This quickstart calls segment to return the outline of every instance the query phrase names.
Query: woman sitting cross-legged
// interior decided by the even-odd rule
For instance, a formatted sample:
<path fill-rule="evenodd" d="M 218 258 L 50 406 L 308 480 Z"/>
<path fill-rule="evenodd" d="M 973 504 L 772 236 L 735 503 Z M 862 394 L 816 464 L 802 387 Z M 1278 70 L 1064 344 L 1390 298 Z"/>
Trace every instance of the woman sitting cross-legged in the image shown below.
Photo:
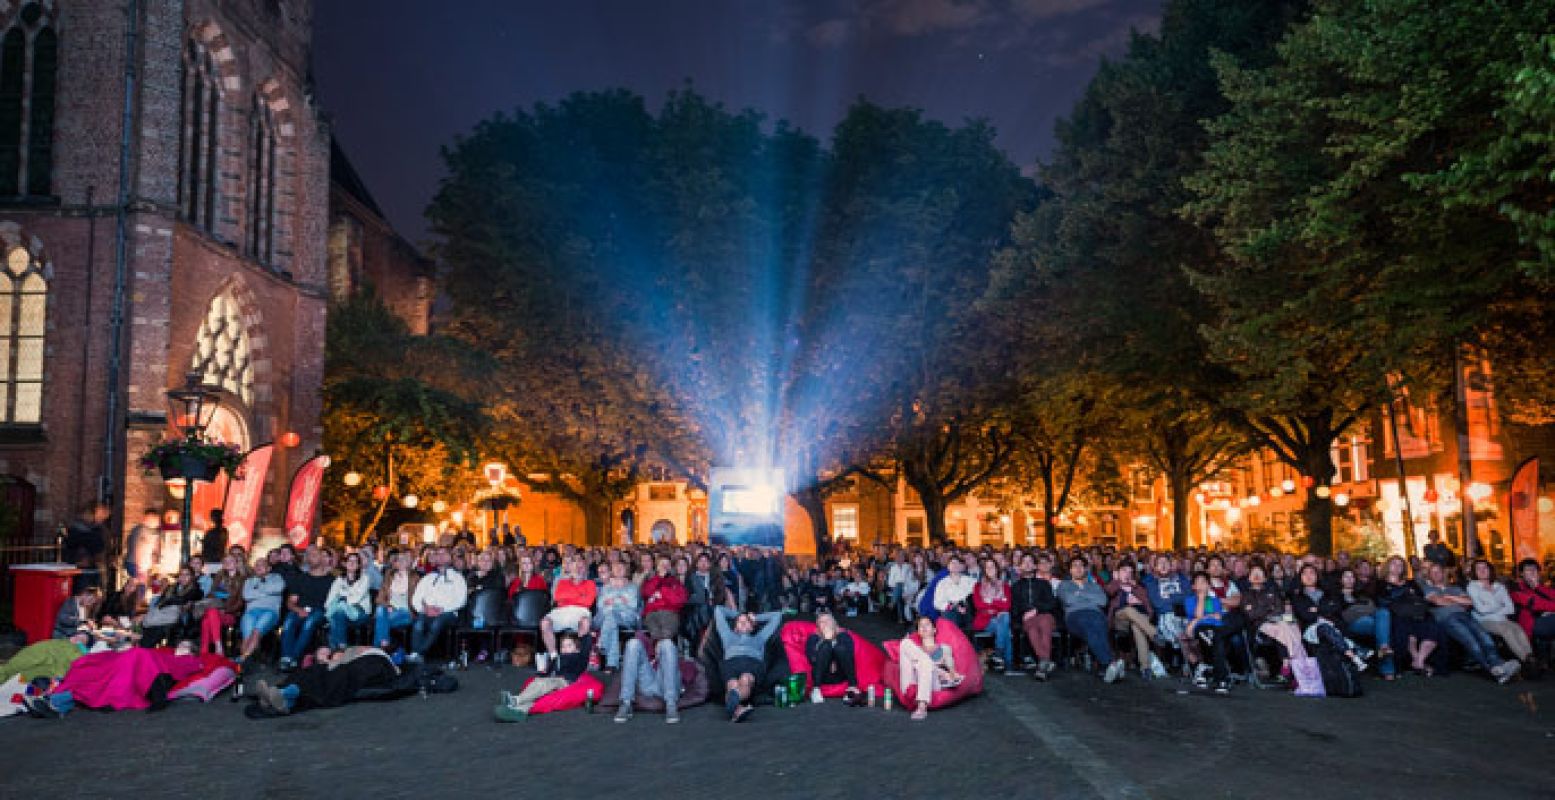
<path fill-rule="evenodd" d="M 900 647 L 900 686 L 905 695 L 909 686 L 915 687 L 916 707 L 912 714 L 913 721 L 927 718 L 931 698 L 935 691 L 959 685 L 964 677 L 956 671 L 955 661 L 950 646 L 936 642 L 936 627 L 934 621 L 924 615 L 916 619 L 915 632 L 903 638 Z"/>

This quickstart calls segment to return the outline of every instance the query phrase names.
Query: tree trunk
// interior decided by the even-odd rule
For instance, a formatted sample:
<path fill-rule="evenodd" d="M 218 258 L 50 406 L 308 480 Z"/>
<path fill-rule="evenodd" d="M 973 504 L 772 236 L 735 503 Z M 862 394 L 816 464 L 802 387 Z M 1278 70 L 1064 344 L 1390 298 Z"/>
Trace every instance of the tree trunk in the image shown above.
<path fill-rule="evenodd" d="M 1312 427 L 1308 450 L 1302 454 L 1304 464 L 1303 475 L 1312 479 L 1314 486 L 1306 488 L 1306 502 L 1304 512 L 1309 534 L 1309 549 L 1315 554 L 1329 558 L 1333 553 L 1333 532 L 1332 528 L 1333 508 L 1331 498 L 1318 498 L 1315 492 L 1316 487 L 1329 485 L 1336 474 L 1331 455 L 1333 443 L 1339 433 L 1326 427 L 1320 428 Z"/>
<path fill-rule="evenodd" d="M 1332 526 L 1333 506 L 1329 500 L 1316 497 L 1316 495 L 1309 493 L 1307 497 L 1304 512 L 1309 531 L 1309 550 L 1318 556 L 1329 557 L 1333 555 L 1333 535 Z"/>
<path fill-rule="evenodd" d="M 949 541 L 945 522 L 946 504 L 943 497 L 936 493 L 924 493 L 920 490 L 920 496 L 925 511 L 929 544 L 935 546 Z"/>
<path fill-rule="evenodd" d="M 818 561 L 823 560 L 829 554 L 831 543 L 825 509 L 825 503 L 820 491 L 812 488 L 795 492 L 794 497 L 796 502 L 806 513 L 810 520 L 817 558 Z"/>
<path fill-rule="evenodd" d="M 1188 499 L 1191 488 L 1189 477 L 1181 474 L 1168 474 L 1169 489 L 1172 499 L 1172 545 L 1174 550 L 1181 551 L 1187 549 L 1189 519 Z"/>
<path fill-rule="evenodd" d="M 608 498 L 590 496 L 579 501 L 585 516 L 585 543 L 590 546 L 609 546 L 611 537 L 612 503 Z"/>
<path fill-rule="evenodd" d="M 1054 508 L 1055 502 L 1055 492 L 1050 471 L 1046 471 L 1043 476 L 1043 520 L 1045 536 L 1045 545 L 1048 550 L 1055 550 L 1058 545 L 1057 513 Z"/>

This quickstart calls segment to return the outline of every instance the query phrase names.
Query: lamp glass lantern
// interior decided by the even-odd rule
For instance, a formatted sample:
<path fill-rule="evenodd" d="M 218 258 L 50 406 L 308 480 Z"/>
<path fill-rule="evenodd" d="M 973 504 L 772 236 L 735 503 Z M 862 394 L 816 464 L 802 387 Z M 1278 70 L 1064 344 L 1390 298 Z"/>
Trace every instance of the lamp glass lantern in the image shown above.
<path fill-rule="evenodd" d="M 187 441 L 194 442 L 202 439 L 220 403 L 220 396 L 213 388 L 204 386 L 200 372 L 188 372 L 185 377 L 185 383 L 183 387 L 166 391 L 169 411 Z M 184 475 L 185 481 L 182 487 L 181 544 L 180 548 L 182 563 L 188 563 L 191 553 L 191 517 L 195 475 Z"/>
<path fill-rule="evenodd" d="M 220 403 L 220 395 L 210 387 L 204 385 L 199 372 L 191 372 L 186 375 L 185 383 L 183 387 L 167 391 L 169 410 L 173 417 L 176 425 L 184 434 L 187 439 L 194 440 L 201 437 L 210 424 Z"/>

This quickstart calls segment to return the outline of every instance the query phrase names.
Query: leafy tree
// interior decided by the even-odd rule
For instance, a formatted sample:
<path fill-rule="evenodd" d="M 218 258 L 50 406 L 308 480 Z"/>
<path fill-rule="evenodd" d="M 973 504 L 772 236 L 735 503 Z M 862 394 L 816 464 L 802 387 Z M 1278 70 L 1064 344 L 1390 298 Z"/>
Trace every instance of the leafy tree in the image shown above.
<path fill-rule="evenodd" d="M 1213 352 L 1243 379 L 1236 398 L 1244 423 L 1286 461 L 1321 484 L 1331 479 L 1331 440 L 1370 406 L 1391 399 L 1389 375 L 1428 392 L 1444 386 L 1456 347 L 1492 343 L 1518 319 L 1513 310 L 1538 313 L 1514 264 L 1532 258 L 1505 209 L 1421 189 L 1452 184 L 1432 177 L 1451 171 L 1463 153 L 1482 153 L 1496 133 L 1484 123 L 1507 92 L 1508 58 L 1522 58 L 1526 34 L 1547 30 L 1555 10 L 1545 3 L 1377 0 L 1365 3 L 1324 2 L 1278 46 L 1278 62 L 1258 70 L 1222 60 L 1222 84 L 1234 107 L 1209 127 L 1216 140 L 1204 171 L 1190 182 L 1199 196 L 1189 213 L 1214 230 L 1229 258 L 1205 268 L 1199 283 L 1225 316 L 1209 330 Z M 1307 509 L 1314 550 L 1329 549 L 1328 502 L 1310 496 Z"/>
<path fill-rule="evenodd" d="M 472 398 L 481 394 L 482 356 L 440 336 L 415 336 L 369 289 L 331 307 L 326 334 L 326 373 L 323 422 L 325 446 L 338 463 L 365 476 L 361 488 L 326 484 L 322 498 L 329 517 L 347 522 L 368 520 L 361 530 L 372 530 L 390 503 L 403 493 L 432 494 L 467 475 L 486 422 L 484 405 Z M 375 501 L 368 496 L 369 487 L 382 485 L 391 489 L 389 496 Z"/>
<path fill-rule="evenodd" d="M 1059 146 L 1041 176 L 1053 198 L 1016 222 L 1016 245 L 1002 259 L 991 303 L 1009 309 L 1033 362 L 1021 366 L 1023 374 L 1073 373 L 1069 386 L 1109 384 L 1119 388 L 1090 390 L 1086 396 L 1106 395 L 1110 413 L 1133 435 L 1133 449 L 1166 475 L 1172 495 L 1175 546 L 1187 546 L 1188 497 L 1195 485 L 1216 473 L 1244 439 L 1231 431 L 1220 405 L 1228 371 L 1210 358 L 1199 328 L 1215 318 L 1215 307 L 1191 285 L 1183 267 L 1215 259 L 1218 245 L 1212 236 L 1179 214 L 1180 206 L 1192 198 L 1182 180 L 1201 168 L 1210 137 L 1201 122 L 1228 109 L 1210 58 L 1219 51 L 1256 64 L 1272 60 L 1273 46 L 1304 3 L 1287 0 L 1177 0 L 1167 5 L 1158 36 L 1136 35 L 1122 60 L 1104 64 L 1072 112 L 1057 128 Z M 1030 436 L 1038 463 L 1053 463 L 1049 447 L 1060 441 L 1085 441 L 1084 431 L 1054 429 L 1055 421 L 1067 418 L 1068 397 L 1057 399 L 1054 419 L 1041 420 Z M 1070 475 L 1084 453 L 1074 449 Z"/>
<path fill-rule="evenodd" d="M 879 443 L 878 450 L 924 504 L 931 540 L 944 540 L 946 507 L 994 476 L 1009 457 L 1010 445 L 999 410 L 1012 397 L 1006 368 L 999 361 L 1001 346 L 985 338 L 975 305 L 986 289 L 991 259 L 1007 243 L 1010 221 L 1035 200 L 1034 188 L 993 143 L 993 129 L 978 121 L 953 129 L 909 109 L 887 109 L 859 100 L 836 129 L 813 265 L 817 306 L 805 338 L 816 350 L 811 361 L 850 372 L 846 385 L 858 387 L 852 402 L 858 419 L 870 420 L 858 430 Z M 870 465 L 854 464 L 864 474 L 889 487 L 891 480 Z"/>
<path fill-rule="evenodd" d="M 494 447 L 539 480 L 538 488 L 560 492 L 583 505 L 592 542 L 606 539 L 609 508 L 646 474 L 664 472 L 700 481 L 714 461 L 760 462 L 773 456 L 793 266 L 821 158 L 817 143 L 782 124 L 768 128 L 754 112 L 733 113 L 687 90 L 673 93 L 656 115 L 629 91 L 578 93 L 560 103 L 487 120 L 445 152 L 450 171 L 429 213 L 443 238 L 455 334 L 496 351 L 502 399 L 494 405 L 503 431 Z"/>

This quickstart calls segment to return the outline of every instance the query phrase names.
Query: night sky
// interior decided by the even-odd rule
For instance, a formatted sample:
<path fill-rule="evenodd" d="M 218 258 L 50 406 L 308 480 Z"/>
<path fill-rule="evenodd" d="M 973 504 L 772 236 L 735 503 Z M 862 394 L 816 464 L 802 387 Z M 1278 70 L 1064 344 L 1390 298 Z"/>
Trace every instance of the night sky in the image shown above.
<path fill-rule="evenodd" d="M 949 123 L 982 116 L 998 127 L 1001 147 L 1028 170 L 1052 149 L 1054 120 L 1067 113 L 1102 59 L 1123 53 L 1131 29 L 1154 31 L 1163 0 L 570 0 L 544 3 L 521 0 L 459 0 L 441 3 L 405 0 L 320 0 L 315 6 L 314 72 L 325 114 L 370 189 L 400 231 L 418 243 L 426 236 L 423 212 L 443 171 L 438 148 L 496 112 L 557 100 L 576 90 L 628 87 L 656 103 L 666 90 L 686 85 L 725 104 L 789 120 L 824 141 L 849 104 L 861 95 L 884 105 L 911 105 Z"/>

